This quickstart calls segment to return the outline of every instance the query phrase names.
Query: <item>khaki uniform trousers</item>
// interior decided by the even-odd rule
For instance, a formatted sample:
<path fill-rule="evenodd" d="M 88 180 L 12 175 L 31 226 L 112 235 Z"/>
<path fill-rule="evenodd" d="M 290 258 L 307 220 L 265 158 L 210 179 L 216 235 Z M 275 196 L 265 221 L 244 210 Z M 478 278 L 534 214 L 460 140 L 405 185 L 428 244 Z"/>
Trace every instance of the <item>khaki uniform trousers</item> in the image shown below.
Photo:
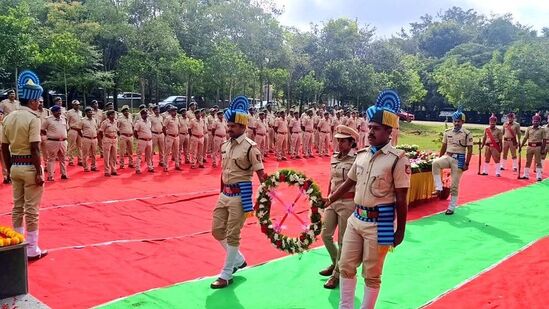
<path fill-rule="evenodd" d="M 38 230 L 39 220 L 39 207 L 44 187 L 36 185 L 35 176 L 36 178 L 36 170 L 34 166 L 24 165 L 12 165 L 10 175 L 12 181 L 14 204 L 12 212 L 12 223 L 15 228 L 22 227 L 24 218 L 27 231 L 32 232 Z"/>
<path fill-rule="evenodd" d="M 313 137 L 313 146 L 317 151 L 317 153 L 320 153 L 320 147 L 319 149 L 320 139 L 320 134 L 318 130 L 314 130 Z"/>
<path fill-rule="evenodd" d="M 91 161 L 91 168 L 95 169 L 96 167 L 96 154 L 98 145 L 98 141 L 97 138 L 93 139 L 82 137 L 82 158 L 84 170 L 88 170 L 89 169 L 88 162 L 88 156 Z"/>
<path fill-rule="evenodd" d="M 102 141 L 103 142 L 104 168 L 105 173 L 110 173 L 108 174 L 116 173 L 117 146 L 117 138 L 114 138 L 104 137 Z"/>
<path fill-rule="evenodd" d="M 281 159 L 285 157 L 287 145 L 288 143 L 288 134 L 286 133 L 278 133 L 276 136 L 276 147 L 277 159 Z"/>
<path fill-rule="evenodd" d="M 537 168 L 542 168 L 541 157 L 541 146 L 535 147 L 528 146 L 527 148 L 526 157 L 526 164 L 525 168 L 530 168 L 532 163 L 532 159 L 534 159 Z"/>
<path fill-rule="evenodd" d="M 159 163 L 161 163 L 163 162 L 164 152 L 165 141 L 164 140 L 164 134 L 162 133 L 158 133 L 160 134 L 153 133 L 152 136 L 153 151 L 154 153 L 154 149 L 157 148 L 159 152 Z"/>
<path fill-rule="evenodd" d="M 273 151 L 275 148 L 276 143 L 275 140 L 275 133 L 274 128 L 269 128 L 268 131 L 268 144 L 267 142 L 268 151 Z"/>
<path fill-rule="evenodd" d="M 179 136 L 175 136 L 166 135 L 165 140 L 165 149 L 163 161 L 164 165 L 164 168 L 167 168 L 169 164 L 169 160 L 170 154 L 175 160 L 175 165 L 176 167 L 180 167 L 180 155 L 178 155 L 179 148 Z"/>
<path fill-rule="evenodd" d="M 489 163 L 491 158 L 493 159 L 495 163 L 499 163 L 500 162 L 501 154 L 495 147 L 488 146 L 484 146 L 485 150 L 484 151 L 485 163 Z"/>
<path fill-rule="evenodd" d="M 44 166 L 47 166 L 48 159 L 47 148 L 47 136 L 43 135 L 41 137 L 40 150 Z M 5 175 L 7 175 L 6 173 Z"/>
<path fill-rule="evenodd" d="M 67 175 L 66 168 L 66 162 L 65 157 L 67 150 L 67 141 L 58 141 L 46 140 L 46 149 L 48 159 L 47 172 L 49 177 L 54 177 L 55 173 L 55 164 L 57 158 L 59 162 L 61 175 Z"/>
<path fill-rule="evenodd" d="M 203 153 L 204 148 L 204 144 L 205 140 L 204 137 L 200 137 L 200 138 L 193 135 L 190 138 L 190 161 L 192 166 L 196 168 L 196 166 L 197 161 L 200 166 L 203 166 L 204 160 L 204 151 Z"/>
<path fill-rule="evenodd" d="M 320 132 L 319 137 L 320 138 L 319 145 L 319 154 L 322 155 L 328 155 L 329 151 L 330 135 L 330 133 L 326 133 Z"/>
<path fill-rule="evenodd" d="M 75 129 L 70 129 L 68 132 L 67 138 L 68 142 L 68 156 L 69 162 L 73 162 L 75 152 L 79 163 L 80 162 L 81 162 L 82 155 L 81 148 L 82 147 L 81 142 L 81 138 L 78 132 L 79 131 L 73 130 Z"/>
<path fill-rule="evenodd" d="M 240 234 L 246 218 L 241 202 L 241 197 L 239 196 L 230 197 L 220 193 L 219 199 L 213 212 L 212 233 L 215 239 L 220 240 L 220 241 L 226 239 L 229 246 L 239 247 L 240 243 Z"/>
<path fill-rule="evenodd" d="M 507 160 L 509 151 L 511 154 L 512 159 L 516 159 L 517 157 L 517 145 L 514 144 L 513 141 L 508 141 L 504 140 L 503 143 L 503 159 L 506 160 Z"/>
<path fill-rule="evenodd" d="M 221 137 L 216 135 L 213 137 L 213 141 L 212 158 L 213 164 L 217 165 L 219 158 L 219 164 L 221 164 L 221 146 L 225 140 L 225 137 Z"/>
<path fill-rule="evenodd" d="M 339 267 L 338 263 L 340 258 L 344 234 L 347 227 L 347 222 L 349 218 L 353 213 L 355 206 L 353 199 L 347 199 L 343 200 L 340 200 L 334 203 L 324 210 L 324 215 L 321 236 L 323 241 L 332 261 L 335 266 L 333 274 L 334 277 L 339 278 Z M 338 226 L 338 247 L 335 246 L 333 238 L 336 228 Z"/>
<path fill-rule="evenodd" d="M 297 133 L 292 133 L 291 136 L 290 153 L 291 157 L 299 156 L 301 147 L 302 145 L 302 136 L 301 132 Z"/>
<path fill-rule="evenodd" d="M 125 156 L 128 156 L 129 160 L 128 159 L 128 164 L 133 167 L 133 137 L 120 134 L 119 139 L 119 155 L 120 167 L 123 168 L 125 164 Z"/>
<path fill-rule="evenodd" d="M 339 262 L 339 269 L 342 277 L 350 279 L 355 278 L 358 266 L 362 263 L 362 275 L 365 280 L 366 286 L 373 288 L 379 288 L 381 281 L 381 276 L 385 258 L 389 247 L 387 246 L 379 246 L 377 240 L 377 223 L 371 222 L 363 222 L 351 215 L 348 220 L 346 230 L 343 239 L 343 243 L 341 255 Z"/>
<path fill-rule="evenodd" d="M 267 153 L 268 152 L 267 147 L 267 139 L 266 141 L 267 136 L 265 135 L 260 135 L 256 134 L 255 139 L 256 140 L 254 140 L 258 147 L 258 148 L 263 155 L 265 156 Z"/>
<path fill-rule="evenodd" d="M 4 179 L 8 177 L 9 173 L 7 169 L 4 165 L 4 163 L 2 151 L 0 151 L 0 163 L 2 170 L 2 175 Z M 44 151 L 43 153 L 41 149 L 42 154 L 44 154 Z"/>
<path fill-rule="evenodd" d="M 208 146 L 210 142 L 211 141 L 210 136 L 207 132 L 205 135 L 204 133 L 204 144 L 202 150 L 202 157 L 205 158 L 206 158 L 206 154 L 209 154 L 210 152 L 208 148 Z"/>
<path fill-rule="evenodd" d="M 313 133 L 312 131 L 310 132 L 304 132 L 303 135 L 303 150 L 304 156 L 311 156 L 313 155 L 312 142 L 313 137 Z"/>
<path fill-rule="evenodd" d="M 450 194 L 457 197 L 459 189 L 459 183 L 464 170 L 458 168 L 458 161 L 452 157 L 445 154 L 441 157 L 434 160 L 432 164 L 432 170 L 433 176 L 440 177 L 442 169 L 451 168 L 451 178 L 452 182 L 450 190 Z"/>
<path fill-rule="evenodd" d="M 180 161 L 182 160 L 181 158 L 181 154 L 183 154 L 183 159 L 185 163 L 186 163 L 190 162 L 189 153 L 189 145 L 190 141 L 189 138 L 189 134 L 180 134 L 179 137 L 179 141 L 180 139 L 179 145 Z"/>
<path fill-rule="evenodd" d="M 154 170 L 154 167 L 152 157 L 152 153 L 153 145 L 152 140 L 144 141 L 146 140 L 138 139 L 137 142 L 137 148 L 136 167 L 136 171 L 141 171 L 141 161 L 143 154 L 145 158 L 145 162 L 149 171 Z"/>

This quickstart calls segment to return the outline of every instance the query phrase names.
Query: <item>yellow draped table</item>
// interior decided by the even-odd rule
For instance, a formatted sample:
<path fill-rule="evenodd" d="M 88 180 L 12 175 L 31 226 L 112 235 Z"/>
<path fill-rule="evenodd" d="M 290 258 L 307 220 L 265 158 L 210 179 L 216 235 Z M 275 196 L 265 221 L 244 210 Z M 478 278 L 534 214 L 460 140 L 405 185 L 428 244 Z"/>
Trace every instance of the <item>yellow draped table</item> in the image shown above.
<path fill-rule="evenodd" d="M 432 193 L 434 190 L 434 182 L 432 172 L 428 171 L 424 172 L 414 173 L 411 175 L 410 186 L 408 193 L 407 200 L 409 205 L 432 198 Z"/>

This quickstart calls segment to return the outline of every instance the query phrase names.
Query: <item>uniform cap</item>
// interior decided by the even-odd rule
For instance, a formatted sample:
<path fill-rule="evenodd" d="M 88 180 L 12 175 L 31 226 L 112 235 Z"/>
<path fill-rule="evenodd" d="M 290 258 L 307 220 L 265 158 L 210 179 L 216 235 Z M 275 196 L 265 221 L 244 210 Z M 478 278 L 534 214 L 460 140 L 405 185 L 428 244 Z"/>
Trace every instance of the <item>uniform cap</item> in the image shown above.
<path fill-rule="evenodd" d="M 172 105 L 171 104 L 168 108 L 168 111 L 177 111 L 177 107 L 176 107 Z"/>
<path fill-rule="evenodd" d="M 452 114 L 452 118 L 454 121 L 461 120 L 465 122 L 466 121 L 466 117 L 464 113 L 460 110 L 458 110 Z"/>
<path fill-rule="evenodd" d="M 71 103 L 71 105 L 80 105 L 80 102 L 77 100 L 73 100 Z"/>
<path fill-rule="evenodd" d="M 249 105 L 249 101 L 247 97 L 243 96 L 238 96 L 234 98 L 230 106 L 224 113 L 224 118 L 229 122 L 240 124 L 247 127 L 250 115 L 248 112 Z"/>
<path fill-rule="evenodd" d="M 489 122 L 492 123 L 493 123 L 497 122 L 497 118 L 495 114 L 493 112 L 490 118 L 489 117 Z"/>
<path fill-rule="evenodd" d="M 186 108 L 181 108 L 180 110 L 179 108 L 179 113 L 182 114 L 186 113 L 187 109 L 186 111 Z"/>
<path fill-rule="evenodd" d="M 336 127 L 336 134 L 333 136 L 336 138 L 343 138 L 341 139 L 348 138 L 352 138 L 356 141 L 358 141 L 359 137 L 359 133 L 354 129 L 347 126 L 341 125 L 340 125 Z"/>
<path fill-rule="evenodd" d="M 89 107 L 89 106 L 85 108 L 85 112 L 93 111 L 92 107 Z"/>
<path fill-rule="evenodd" d="M 147 114 L 148 112 L 146 108 L 140 110 L 140 114 Z"/>
<path fill-rule="evenodd" d="M 515 113 L 511 112 L 509 113 L 508 113 L 507 117 L 510 118 L 515 118 Z"/>
<path fill-rule="evenodd" d="M 126 110 L 129 110 L 129 106 L 127 105 L 123 105 L 125 106 L 122 106 L 121 110 L 122 112 Z"/>
<path fill-rule="evenodd" d="M 50 110 L 52 112 L 57 112 L 61 111 L 61 107 L 59 105 L 55 105 L 51 107 Z"/>
<path fill-rule="evenodd" d="M 532 118 L 532 120 L 533 122 L 538 121 L 536 122 L 541 122 L 541 117 L 539 113 L 536 113 Z"/>
<path fill-rule="evenodd" d="M 109 102 L 104 106 L 106 107 L 110 106 L 114 106 L 115 105 L 111 102 Z"/>
<path fill-rule="evenodd" d="M 147 109 L 147 106 L 145 104 L 141 104 L 139 107 L 140 110 Z"/>

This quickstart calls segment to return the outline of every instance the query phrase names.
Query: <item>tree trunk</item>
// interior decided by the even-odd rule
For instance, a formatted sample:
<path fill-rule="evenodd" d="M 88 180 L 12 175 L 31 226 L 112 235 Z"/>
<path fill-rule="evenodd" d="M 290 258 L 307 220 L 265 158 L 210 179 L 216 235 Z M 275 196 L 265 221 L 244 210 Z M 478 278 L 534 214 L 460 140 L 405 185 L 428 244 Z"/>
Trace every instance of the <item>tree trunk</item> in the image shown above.
<path fill-rule="evenodd" d="M 15 70 L 15 74 L 14 78 L 15 84 L 14 83 L 15 87 L 14 87 L 16 94 L 17 100 L 19 100 L 18 79 L 18 69 L 16 66 Z"/>
<path fill-rule="evenodd" d="M 69 109 L 69 105 L 68 100 L 69 100 L 68 96 L 67 85 L 66 73 L 66 69 L 64 67 L 63 73 L 64 77 L 64 81 L 65 97 L 65 102 L 67 106 L 67 110 Z"/>
<path fill-rule="evenodd" d="M 143 103 L 144 105 L 145 95 L 145 82 L 144 78 L 140 78 L 141 94 L 142 105 Z"/>
<path fill-rule="evenodd" d="M 188 77 L 186 83 L 185 88 L 185 92 L 186 100 L 187 110 L 189 107 L 190 99 L 189 95 L 190 91 L 189 86 L 189 81 Z"/>
<path fill-rule="evenodd" d="M 87 104 L 86 101 L 87 103 L 86 96 L 86 91 L 83 91 L 83 104 L 84 110 Z"/>

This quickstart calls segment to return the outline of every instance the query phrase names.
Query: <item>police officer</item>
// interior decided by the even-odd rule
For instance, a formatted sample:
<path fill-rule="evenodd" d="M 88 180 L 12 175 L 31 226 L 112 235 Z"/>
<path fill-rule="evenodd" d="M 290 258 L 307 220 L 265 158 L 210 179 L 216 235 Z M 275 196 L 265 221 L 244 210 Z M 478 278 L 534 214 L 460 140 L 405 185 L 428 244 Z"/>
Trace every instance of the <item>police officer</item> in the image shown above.
<path fill-rule="evenodd" d="M 47 117 L 51 116 L 51 111 L 43 106 L 44 101 L 42 97 L 39 98 L 39 103 L 38 112 L 40 116 L 41 124 L 44 123 Z M 47 166 L 47 162 L 48 162 L 47 156 L 46 143 L 47 139 L 46 135 L 42 134 L 41 130 L 41 135 L 42 141 L 40 145 L 40 148 L 42 157 L 44 164 L 44 166 Z"/>
<path fill-rule="evenodd" d="M 256 128 L 255 133 L 255 138 L 254 140 L 258 146 L 258 147 L 263 155 L 263 159 L 264 158 L 268 156 L 268 145 L 267 147 L 268 141 L 267 142 L 268 134 L 268 124 L 265 111 L 261 111 L 258 115 L 259 115 L 259 119 L 257 119 L 255 124 Z"/>
<path fill-rule="evenodd" d="M 247 97 L 237 97 L 224 115 L 228 125 L 229 140 L 222 145 L 222 161 L 221 192 L 216 206 L 213 213 L 212 234 L 220 243 L 226 252 L 225 262 L 218 279 L 211 284 L 212 289 L 224 288 L 231 284 L 233 273 L 247 265 L 243 256 L 238 250 L 240 242 L 240 233 L 247 216 L 253 212 L 252 197 L 252 179 L 254 170 L 260 181 L 264 181 L 265 176 L 263 164 L 261 160 L 262 156 L 254 141 L 246 137 L 246 127 L 249 116 L 245 105 L 238 102 L 248 102 Z M 244 109 L 236 108 L 244 105 Z"/>
<path fill-rule="evenodd" d="M 9 90 L 7 93 L 8 97 L 0 102 L 0 108 L 3 111 L 4 115 L 7 115 L 20 107 L 20 103 L 16 98 L 16 94 L 14 90 Z"/>
<path fill-rule="evenodd" d="M 81 146 L 80 129 L 81 125 L 80 122 L 82 117 L 80 109 L 80 103 L 78 100 L 74 100 L 71 102 L 72 108 L 66 113 L 66 117 L 69 129 L 68 134 L 68 154 L 69 166 L 74 166 L 74 154 L 76 153 L 78 164 L 80 166 L 82 166 L 82 157 Z"/>
<path fill-rule="evenodd" d="M 106 113 L 107 119 L 102 122 L 99 131 L 99 135 L 103 143 L 104 167 L 104 175 L 107 177 L 113 176 L 117 176 L 116 165 L 117 153 L 118 131 L 119 133 L 117 123 L 115 119 L 115 114 L 116 114 L 114 110 L 108 110 Z"/>
<path fill-rule="evenodd" d="M 179 111 L 180 115 L 179 124 L 180 148 L 179 150 L 180 160 L 182 163 L 184 159 L 185 164 L 190 164 L 189 149 L 189 145 L 190 141 L 189 134 L 189 120 L 186 115 L 186 109 L 182 107 Z"/>
<path fill-rule="evenodd" d="M 2 152 L 0 150 L 0 162 L 2 170 L 3 182 L 5 184 L 9 184 L 11 181 L 9 175 L 9 173 L 4 163 L 4 161 L 2 156 Z M 2 109 L 0 107 L 0 143 L 2 142 L 3 130 L 3 122 L 4 114 Z M 41 153 L 42 151 L 42 146 L 41 148 Z"/>
<path fill-rule="evenodd" d="M 120 167 L 122 170 L 125 166 L 125 157 L 128 156 L 128 164 L 130 168 L 134 168 L 133 157 L 133 121 L 132 116 L 129 112 L 129 105 L 124 105 L 121 109 L 121 113 L 116 120 L 119 134 L 119 155 Z"/>
<path fill-rule="evenodd" d="M 486 128 L 484 134 L 483 138 L 482 145 L 485 149 L 485 161 L 481 175 L 488 175 L 488 167 L 491 157 L 496 165 L 496 177 L 501 177 L 501 166 L 500 162 L 503 136 L 503 132 L 496 126 L 497 122 L 497 118 L 493 113 L 489 120 L 489 128 Z"/>
<path fill-rule="evenodd" d="M 292 117 L 289 122 L 289 126 L 291 134 L 290 151 L 290 155 L 292 159 L 299 159 L 301 158 L 300 154 L 302 146 L 302 131 L 301 120 L 299 117 L 299 112 L 294 110 Z"/>
<path fill-rule="evenodd" d="M 47 181 L 54 181 L 56 158 L 59 162 L 61 175 L 61 179 L 67 179 L 66 163 L 67 141 L 67 133 L 68 125 L 66 120 L 62 113 L 61 107 L 58 104 L 51 107 L 52 116 L 47 117 L 45 121 L 42 124 L 42 134 L 46 136 L 47 139 L 46 144 L 46 149 L 48 160 L 47 170 L 48 174 Z"/>
<path fill-rule="evenodd" d="M 152 125 L 152 130 L 153 138 L 152 136 L 153 150 L 153 154 L 156 146 L 159 152 L 159 166 L 163 166 L 164 149 L 165 143 L 165 137 L 163 131 L 163 117 L 160 113 L 159 108 L 156 104 L 152 109 L 154 113 L 149 117 Z"/>
<path fill-rule="evenodd" d="M 16 232 L 24 234 L 23 220 L 26 225 L 27 234 L 25 238 L 28 243 L 27 254 L 29 260 L 37 260 L 47 255 L 47 251 L 43 250 L 38 246 L 39 232 L 39 207 L 43 192 L 44 179 L 41 163 L 40 147 L 41 139 L 40 130 L 41 122 L 37 111 L 39 103 L 38 101 L 43 91 L 37 76 L 29 71 L 22 71 L 18 79 L 18 88 L 20 96 L 20 107 L 6 116 L 3 122 L 4 126 L 2 141 L 2 151 L 4 160 L 12 181 L 14 203 L 12 213 L 12 223 Z"/>
<path fill-rule="evenodd" d="M 179 118 L 177 115 L 177 109 L 175 106 L 171 106 L 167 109 L 169 114 L 165 117 L 163 122 L 163 126 L 165 137 L 165 145 L 164 150 L 165 150 L 163 162 L 164 166 L 164 171 L 167 172 L 169 163 L 168 159 L 171 154 L 175 161 L 175 170 L 181 171 L 180 163 L 179 146 Z"/>
<path fill-rule="evenodd" d="M 526 164 L 524 169 L 524 173 L 521 179 L 529 179 L 530 169 L 533 157 L 535 160 L 537 181 L 542 181 L 542 168 L 541 157 L 546 154 L 546 142 L 545 129 L 541 128 L 540 124 L 541 122 L 541 117 L 539 114 L 535 114 L 532 118 L 532 126 L 528 128 L 521 144 L 520 148 L 524 147 L 525 144 L 528 143 L 526 158 Z"/>
<path fill-rule="evenodd" d="M 222 144 L 226 141 L 227 131 L 227 125 L 224 119 L 222 111 L 217 111 L 217 119 L 214 123 L 212 127 L 211 131 L 213 138 L 212 161 L 212 167 L 217 167 L 218 160 L 221 160 L 221 148 Z"/>
<path fill-rule="evenodd" d="M 365 286 L 363 302 L 361 308 L 374 308 L 379 293 L 383 264 L 387 253 L 391 246 L 398 246 L 404 239 L 407 211 L 407 193 L 410 183 L 411 170 L 409 161 L 404 152 L 393 147 L 390 143 L 391 130 L 398 125 L 398 116 L 394 112 L 375 106 L 368 108 L 369 124 L 369 131 L 368 138 L 371 146 L 359 151 L 344 183 L 337 188 L 326 200 L 327 206 L 344 197 L 349 190 L 354 187 L 356 193 L 354 198 L 355 208 L 353 215 L 349 217 L 343 241 L 342 250 L 339 263 L 340 277 L 340 303 L 339 308 L 345 309 L 354 308 L 354 299 L 356 284 L 356 274 L 357 268 L 362 262 L 362 274 L 365 279 Z M 394 226 L 395 212 L 397 226 L 395 231 Z"/>
<path fill-rule="evenodd" d="M 285 156 L 288 143 L 288 122 L 284 111 L 280 111 L 280 116 L 276 120 L 273 128 L 276 134 L 276 150 L 277 160 L 280 161 L 287 160 L 286 156 Z"/>
<path fill-rule="evenodd" d="M 96 155 L 98 144 L 98 134 L 99 124 L 97 120 L 93 114 L 93 108 L 89 106 L 85 108 L 85 113 L 86 117 L 83 118 L 81 122 L 80 132 L 82 140 L 82 157 L 84 172 L 89 172 L 90 168 L 88 164 L 88 157 L 91 161 L 91 171 L 97 171 L 96 162 Z"/>
<path fill-rule="evenodd" d="M 328 156 L 330 145 L 331 138 L 332 134 L 331 121 L 329 117 L 329 112 L 325 111 L 324 114 L 324 118 L 320 119 L 318 124 L 319 138 L 319 154 L 322 158 L 322 156 Z"/>
<path fill-rule="evenodd" d="M 197 162 L 199 168 L 204 168 L 204 151 L 203 153 L 204 145 L 204 135 L 206 131 L 205 122 L 201 118 L 201 112 L 196 109 L 194 118 L 190 122 L 189 130 L 190 134 L 190 156 L 191 168 L 195 170 Z"/>
<path fill-rule="evenodd" d="M 343 239 L 344 233 L 346 229 L 348 219 L 355 209 L 354 198 L 354 188 L 351 188 L 345 195 L 325 209 L 321 236 L 332 261 L 331 265 L 319 274 L 330 277 L 323 286 L 328 289 L 333 289 L 337 287 L 339 282 L 339 269 L 338 265 Z M 331 162 L 329 192 L 332 193 L 347 179 L 347 175 L 356 158 L 356 142 L 359 136 L 357 131 L 349 127 L 340 125 L 336 129 L 336 137 L 338 141 L 340 152 L 333 155 Z M 338 230 L 338 247 L 334 246 L 333 237 L 337 226 Z"/>
<path fill-rule="evenodd" d="M 361 149 L 365 147 L 369 146 L 369 144 L 367 140 L 368 128 L 368 122 L 366 118 L 366 114 L 363 115 L 363 116 L 359 118 L 358 122 L 359 138 L 358 145 L 358 149 Z"/>
<path fill-rule="evenodd" d="M 303 134 L 303 154 L 305 158 L 313 158 L 313 143 L 314 129 L 313 110 L 309 109 L 306 114 L 301 120 L 304 133 Z"/>
<path fill-rule="evenodd" d="M 146 164 L 148 168 L 149 173 L 154 173 L 154 167 L 152 157 L 152 151 L 153 147 L 152 140 L 153 135 L 152 130 L 152 124 L 148 118 L 149 114 L 147 109 L 142 109 L 140 112 L 140 118 L 135 122 L 134 127 L 134 136 L 137 140 L 137 147 L 136 170 L 136 174 L 141 174 L 141 161 L 143 153 L 144 155 Z"/>
<path fill-rule="evenodd" d="M 511 112 L 507 116 L 507 121 L 503 125 L 504 142 L 503 145 L 503 158 L 504 164 L 502 164 L 502 169 L 505 169 L 504 165 L 507 160 L 509 151 L 511 154 L 513 171 L 516 172 L 518 168 L 517 151 L 521 136 L 521 131 L 520 126 L 515 120 L 515 114 Z"/>
<path fill-rule="evenodd" d="M 457 204 L 459 185 L 460 180 L 463 173 L 468 170 L 472 154 L 473 140 L 473 135 L 466 129 L 462 127 L 465 121 L 465 114 L 460 111 L 456 111 L 452 116 L 454 128 L 445 131 L 443 137 L 443 143 L 440 152 L 440 157 L 434 160 L 432 164 L 432 171 L 436 190 L 439 195 L 442 189 L 441 169 L 447 168 L 451 168 L 451 174 L 452 184 L 450 190 L 451 200 L 445 214 L 448 215 L 453 215 Z"/>

